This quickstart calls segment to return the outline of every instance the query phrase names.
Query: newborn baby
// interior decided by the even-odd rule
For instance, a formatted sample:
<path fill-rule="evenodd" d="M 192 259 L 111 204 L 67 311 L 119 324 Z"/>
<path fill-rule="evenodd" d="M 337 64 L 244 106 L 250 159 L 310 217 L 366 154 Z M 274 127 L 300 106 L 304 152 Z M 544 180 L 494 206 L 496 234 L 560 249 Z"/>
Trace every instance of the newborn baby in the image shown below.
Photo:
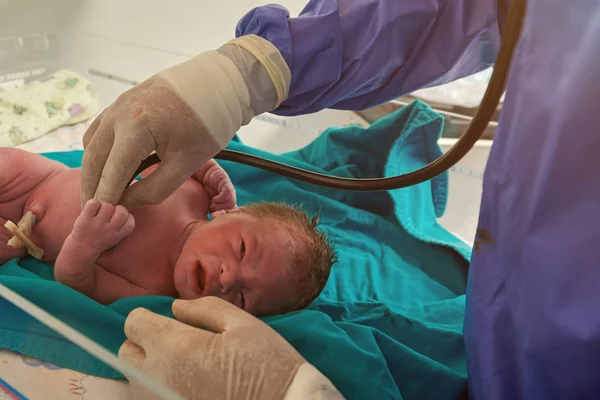
<path fill-rule="evenodd" d="M 80 210 L 80 170 L 70 168 L 42 156 L 15 149 L 0 148 L 0 226 L 9 220 L 16 223 L 30 210 L 36 221 L 29 238 L 44 250 L 43 262 L 54 263 L 55 279 L 104 304 L 126 297 L 149 295 L 162 295 L 191 299 L 206 296 L 218 296 L 259 317 L 301 309 L 315 299 L 326 283 L 335 255 L 329 241 L 306 214 L 287 205 L 262 203 L 236 208 L 235 190 L 226 172 L 213 160 L 209 161 L 164 202 L 158 205 L 141 207 L 129 213 L 125 208 L 91 200 Z M 0 227 L 0 265 L 13 258 L 27 255 L 25 248 L 13 248 L 6 244 L 13 234 Z M 142 174 L 142 178 L 152 172 L 150 168 Z"/>

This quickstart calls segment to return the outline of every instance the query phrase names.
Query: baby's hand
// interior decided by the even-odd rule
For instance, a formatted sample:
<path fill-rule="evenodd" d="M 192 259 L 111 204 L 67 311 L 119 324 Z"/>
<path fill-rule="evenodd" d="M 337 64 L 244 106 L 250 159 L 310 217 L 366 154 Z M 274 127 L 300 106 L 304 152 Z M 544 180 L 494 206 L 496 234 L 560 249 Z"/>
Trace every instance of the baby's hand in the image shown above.
<path fill-rule="evenodd" d="M 117 245 L 119 242 L 133 231 L 135 224 L 133 216 L 129 214 L 126 208 L 120 205 L 114 206 L 108 203 L 101 203 L 99 200 L 93 199 L 86 203 L 82 212 L 75 222 L 71 236 L 72 239 L 89 248 L 94 252 L 101 253 Z"/>
<path fill-rule="evenodd" d="M 236 208 L 236 194 L 235 189 L 226 171 L 215 162 L 213 166 L 205 173 L 202 182 L 210 198 L 210 209 L 211 213 L 223 210 L 230 210 Z"/>

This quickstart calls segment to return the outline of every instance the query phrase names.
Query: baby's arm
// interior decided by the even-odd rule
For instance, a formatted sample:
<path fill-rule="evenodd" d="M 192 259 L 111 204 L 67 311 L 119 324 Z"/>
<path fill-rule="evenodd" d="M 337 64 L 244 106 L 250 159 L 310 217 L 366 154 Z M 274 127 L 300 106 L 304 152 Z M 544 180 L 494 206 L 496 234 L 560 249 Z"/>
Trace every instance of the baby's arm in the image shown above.
<path fill-rule="evenodd" d="M 236 208 L 236 192 L 230 178 L 224 169 L 213 159 L 211 159 L 192 175 L 192 178 L 199 182 L 206 191 L 211 201 L 209 206 L 211 213 L 222 210 L 226 211 L 231 210 Z M 155 164 L 144 171 L 140 174 L 142 179 L 146 177 L 157 169 L 159 165 Z"/>
<path fill-rule="evenodd" d="M 230 178 L 224 169 L 212 158 L 201 169 L 194 173 L 193 178 L 197 180 L 204 188 L 207 192 L 211 200 L 210 207 L 210 213 L 223 210 L 230 210 L 236 208 L 236 191 Z"/>
<path fill-rule="evenodd" d="M 111 273 L 95 265 L 101 253 L 115 246 L 133 231 L 135 225 L 132 215 L 122 206 L 115 207 L 107 203 L 101 203 L 97 200 L 90 200 L 85 205 L 81 214 L 75 222 L 73 230 L 66 240 L 57 258 L 55 265 L 55 279 L 64 284 L 102 303 L 109 303 L 123 297 L 147 295 L 147 290 L 137 286 L 123 278 Z"/>

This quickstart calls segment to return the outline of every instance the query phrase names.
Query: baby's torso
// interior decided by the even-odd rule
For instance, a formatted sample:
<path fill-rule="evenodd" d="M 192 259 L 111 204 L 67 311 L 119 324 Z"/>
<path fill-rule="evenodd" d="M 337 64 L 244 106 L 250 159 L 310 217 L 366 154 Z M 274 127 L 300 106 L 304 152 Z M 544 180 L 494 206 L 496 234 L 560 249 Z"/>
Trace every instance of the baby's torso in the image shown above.
<path fill-rule="evenodd" d="M 133 210 L 136 225 L 134 231 L 119 244 L 101 255 L 97 263 L 101 267 L 134 283 L 152 290 L 155 294 L 175 295 L 173 283 L 173 266 L 181 249 L 186 231 L 195 221 L 206 220 L 206 215 L 209 208 L 209 199 L 203 187 L 195 180 L 189 179 L 172 195 L 160 205 L 143 207 Z M 80 199 L 80 169 L 68 169 L 48 179 L 32 192 L 25 203 L 25 210 L 29 210 L 34 206 L 43 210 L 43 215 L 33 229 L 32 240 L 45 250 L 43 261 L 51 264 L 55 261 L 81 210 Z"/>

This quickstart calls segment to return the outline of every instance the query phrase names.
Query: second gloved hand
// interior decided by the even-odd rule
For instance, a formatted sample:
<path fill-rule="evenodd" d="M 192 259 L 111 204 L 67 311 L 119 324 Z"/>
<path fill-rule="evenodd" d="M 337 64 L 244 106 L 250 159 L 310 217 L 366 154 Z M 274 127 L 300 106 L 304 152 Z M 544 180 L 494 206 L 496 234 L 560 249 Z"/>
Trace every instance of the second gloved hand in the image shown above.
<path fill-rule="evenodd" d="M 271 328 L 251 315 L 221 299 L 208 297 L 191 301 L 176 300 L 173 304 L 173 312 L 178 321 L 163 317 L 143 309 L 138 309 L 131 312 L 126 321 L 125 332 L 128 338 L 119 351 L 119 358 L 142 370 L 150 376 L 168 385 L 186 399 L 204 399 L 255 400 L 282 399 L 301 365 L 306 363 L 297 351 Z M 134 382 L 130 382 L 130 389 L 135 399 L 150 399 L 150 395 Z"/>
<path fill-rule="evenodd" d="M 217 50 L 205 52 L 183 63 L 162 71 L 136 87 L 124 93 L 91 124 L 83 138 L 85 152 L 82 165 L 81 204 L 92 198 L 113 204 L 120 203 L 130 210 L 138 206 L 161 203 L 207 161 L 225 147 L 240 127 L 246 124 L 255 116 L 278 107 L 287 96 L 290 80 L 290 72 L 282 56 L 272 44 L 257 36 L 251 35 L 235 39 Z M 154 150 L 162 161 L 159 168 L 142 181 L 127 187 L 129 180 L 141 163 Z"/>

